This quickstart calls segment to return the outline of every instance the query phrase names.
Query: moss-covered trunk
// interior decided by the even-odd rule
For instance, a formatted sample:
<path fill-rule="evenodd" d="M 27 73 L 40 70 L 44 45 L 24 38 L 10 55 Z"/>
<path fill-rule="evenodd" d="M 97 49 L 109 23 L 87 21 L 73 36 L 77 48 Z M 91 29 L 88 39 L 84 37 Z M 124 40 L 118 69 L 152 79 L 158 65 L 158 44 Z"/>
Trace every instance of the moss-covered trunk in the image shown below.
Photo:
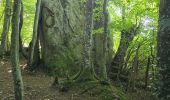
<path fill-rule="evenodd" d="M 109 34 L 108 27 L 108 19 L 107 4 L 107 0 L 95 0 L 94 9 L 95 9 L 94 12 L 94 26 L 93 43 L 93 62 L 95 71 L 98 77 L 98 78 L 102 79 L 102 80 L 107 78 L 107 74 L 106 69 L 109 64 L 109 59 L 106 58 L 109 57 L 107 58 L 112 58 L 112 52 L 111 54 L 111 55 L 108 55 L 110 51 L 112 51 L 112 49 L 109 49 L 113 47 L 108 45 L 109 44 L 113 41 L 110 41 L 110 38 L 108 34 Z"/>
<path fill-rule="evenodd" d="M 119 77 L 119 75 L 124 63 L 124 58 L 126 54 L 127 50 L 129 46 L 136 34 L 137 30 L 136 31 L 135 27 L 133 27 L 129 30 L 131 31 L 122 31 L 121 33 L 121 37 L 120 44 L 117 51 L 115 56 L 114 57 L 112 61 L 112 63 L 109 69 L 109 77 L 114 80 L 114 79 Z"/>
<path fill-rule="evenodd" d="M 0 53 L 1 53 L 0 56 L 2 54 L 3 55 L 7 52 L 8 48 L 7 43 L 8 39 L 7 41 L 8 37 L 7 39 L 8 36 L 8 33 L 10 25 L 10 21 L 11 11 L 11 0 L 6 0 L 5 12 L 4 17 L 3 31 L 1 36 L 2 40 L 1 42 L 1 46 L 0 50 L 1 48 Z"/>
<path fill-rule="evenodd" d="M 86 3 L 85 18 L 85 27 L 84 32 L 83 47 L 84 48 L 83 51 L 84 49 L 83 54 L 83 62 L 82 71 L 80 75 L 77 80 L 78 81 L 83 81 L 81 82 L 90 81 L 94 80 L 93 77 L 94 79 L 94 75 L 92 63 L 92 54 L 91 56 L 92 52 L 91 54 L 92 48 L 92 41 L 93 25 L 93 0 L 87 0 Z"/>
<path fill-rule="evenodd" d="M 23 100 L 23 94 L 24 96 L 23 89 L 23 83 L 22 79 L 21 72 L 19 64 L 19 18 L 20 14 L 21 0 L 14 0 L 13 10 L 12 23 L 12 28 L 11 43 L 11 57 L 12 69 L 14 84 L 15 96 L 15 100 Z"/>
<path fill-rule="evenodd" d="M 40 17 L 41 5 L 42 1 L 41 0 L 37 0 L 36 9 L 35 17 L 34 18 L 34 22 L 33 33 L 32 40 L 30 46 L 30 50 L 29 65 L 31 70 L 35 69 L 38 64 L 40 58 L 39 51 L 39 40 L 38 35 L 39 37 L 38 31 L 39 17 L 40 19 L 39 15 Z"/>

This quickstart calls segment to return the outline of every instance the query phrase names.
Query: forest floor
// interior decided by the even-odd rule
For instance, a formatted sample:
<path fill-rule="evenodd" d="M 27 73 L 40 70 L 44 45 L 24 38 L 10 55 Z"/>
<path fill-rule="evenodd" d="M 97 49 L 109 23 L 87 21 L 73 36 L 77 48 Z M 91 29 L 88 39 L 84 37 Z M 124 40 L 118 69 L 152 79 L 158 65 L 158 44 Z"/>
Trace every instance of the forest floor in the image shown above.
<path fill-rule="evenodd" d="M 22 68 L 22 74 L 24 85 L 24 95 L 25 100 L 100 100 L 102 99 L 98 97 L 93 95 L 93 96 L 88 95 L 90 94 L 81 94 L 79 95 L 75 93 L 78 91 L 74 90 L 71 90 L 67 92 L 61 92 L 55 88 L 51 86 L 54 80 L 54 78 L 50 77 L 42 72 L 44 71 L 39 71 L 35 73 L 30 73 L 29 71 L 25 70 L 26 65 L 26 61 L 21 61 L 20 67 Z M 11 67 L 9 59 L 3 59 L 5 60 L 0 60 L 0 100 L 14 100 L 13 84 L 12 73 Z M 150 98 L 147 92 L 145 91 L 139 91 L 141 92 L 130 94 L 128 94 L 128 100 L 155 100 L 151 98 Z M 105 99 L 108 100 L 113 100 L 111 99 Z"/>
<path fill-rule="evenodd" d="M 60 92 L 56 89 L 55 89 L 50 85 L 52 84 L 54 80 L 53 78 L 46 75 L 42 72 L 31 73 L 25 70 L 24 69 L 26 65 L 26 62 L 24 61 L 22 61 L 20 65 L 22 69 L 22 76 L 23 76 L 25 100 L 97 100 L 96 97 L 90 97 L 86 95 L 77 95 L 70 91 L 66 92 Z M 10 62 L 9 60 L 0 60 L 0 100 L 14 100 L 13 84 L 12 73 Z"/>

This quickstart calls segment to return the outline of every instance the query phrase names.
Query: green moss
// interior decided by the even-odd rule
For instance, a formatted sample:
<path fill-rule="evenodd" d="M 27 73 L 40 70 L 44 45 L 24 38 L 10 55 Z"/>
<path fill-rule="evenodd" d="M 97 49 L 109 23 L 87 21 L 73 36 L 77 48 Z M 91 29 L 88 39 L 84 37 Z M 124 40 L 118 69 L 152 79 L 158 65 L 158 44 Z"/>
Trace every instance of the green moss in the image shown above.
<path fill-rule="evenodd" d="M 73 83 L 71 89 L 70 87 L 70 91 L 74 91 L 75 93 L 73 94 L 82 95 L 88 95 L 92 97 L 96 97 L 97 99 L 98 100 L 113 100 L 117 99 L 122 100 L 127 100 L 127 97 L 126 96 L 121 89 L 110 85 L 109 84 L 105 85 L 102 84 L 98 81 L 87 81 L 89 82 L 80 83 L 82 84 L 78 83 Z"/>

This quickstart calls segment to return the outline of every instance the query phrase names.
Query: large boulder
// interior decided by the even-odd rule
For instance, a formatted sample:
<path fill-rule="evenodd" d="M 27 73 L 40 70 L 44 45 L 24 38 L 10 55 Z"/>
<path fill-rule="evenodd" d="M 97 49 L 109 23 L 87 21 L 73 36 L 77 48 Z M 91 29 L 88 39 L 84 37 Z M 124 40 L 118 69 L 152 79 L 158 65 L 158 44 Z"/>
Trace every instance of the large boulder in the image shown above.
<path fill-rule="evenodd" d="M 42 59 L 46 68 L 51 72 L 51 71 L 56 72 L 56 71 L 61 74 L 63 74 L 59 72 L 63 72 L 65 74 L 69 74 L 74 71 L 80 68 L 81 61 L 82 57 L 82 44 L 83 24 L 83 14 L 81 11 L 80 6 L 80 2 L 76 0 L 42 0 L 42 5 L 41 20 L 39 25 L 40 29 L 39 34 L 40 32 L 40 37 L 41 49 Z M 65 68 L 69 70 L 66 72 Z"/>

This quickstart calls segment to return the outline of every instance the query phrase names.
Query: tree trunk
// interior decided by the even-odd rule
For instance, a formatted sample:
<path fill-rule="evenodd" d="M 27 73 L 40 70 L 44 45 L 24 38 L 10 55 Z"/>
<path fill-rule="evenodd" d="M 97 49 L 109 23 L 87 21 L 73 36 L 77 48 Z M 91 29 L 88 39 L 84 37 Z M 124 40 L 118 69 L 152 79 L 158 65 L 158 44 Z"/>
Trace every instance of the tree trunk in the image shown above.
<path fill-rule="evenodd" d="M 7 36 L 8 38 L 8 33 L 10 25 L 10 21 L 11 11 L 11 0 L 6 0 L 6 4 L 5 9 L 4 19 L 3 30 L 1 38 L 2 38 L 1 45 L 1 49 L 2 51 L 0 53 L 2 53 L 3 56 L 7 51 L 9 49 L 7 48 L 8 46 L 7 45 L 7 40 L 8 42 L 7 38 L 8 40 Z"/>
<path fill-rule="evenodd" d="M 92 55 L 91 57 L 92 44 L 92 40 L 93 26 L 93 0 L 87 0 L 86 5 L 85 21 L 85 30 L 83 44 L 84 48 L 83 59 L 83 64 L 82 71 L 80 75 L 77 79 L 76 81 L 81 82 L 91 81 L 94 80 L 94 76 L 93 76 L 94 74 L 91 61 L 92 59 L 91 60 Z"/>
<path fill-rule="evenodd" d="M 17 100 L 23 100 L 24 93 L 23 90 L 23 83 L 22 79 L 21 72 L 19 64 L 19 20 L 20 14 L 21 0 L 14 0 L 13 10 L 12 23 L 12 28 L 11 43 L 11 60 L 12 66 L 13 78 L 14 82 L 15 98 Z"/>
<path fill-rule="evenodd" d="M 120 77 L 119 76 L 119 75 L 122 69 L 124 61 L 124 58 L 126 54 L 127 50 L 129 46 L 136 34 L 137 30 L 137 29 L 134 28 L 136 27 L 132 27 L 129 32 L 127 31 L 122 31 L 121 33 L 121 37 L 120 44 L 119 46 L 116 54 L 112 61 L 112 63 L 109 69 L 109 77 L 113 80 Z"/>
<path fill-rule="evenodd" d="M 156 65 L 160 68 L 159 73 L 160 74 L 159 79 L 159 83 L 160 81 L 159 87 L 160 95 L 159 95 L 161 100 L 169 100 L 170 98 L 169 94 L 170 92 L 170 84 L 169 86 L 170 82 L 170 24 L 169 26 L 170 18 L 170 0 L 161 0 L 160 3 L 159 17 L 158 28 L 157 47 L 158 45 L 157 50 L 157 64 L 159 65 Z"/>
<path fill-rule="evenodd" d="M 136 50 L 136 53 L 134 59 L 133 57 L 132 69 L 130 73 L 130 76 L 128 82 L 129 80 L 128 87 L 130 90 L 131 91 L 135 91 L 135 89 L 136 81 L 138 77 L 139 63 L 139 52 L 141 45 L 139 44 Z"/>
<path fill-rule="evenodd" d="M 138 27 L 136 23 L 136 25 L 132 25 L 129 29 L 125 29 L 125 25 L 126 19 L 125 20 L 126 15 L 125 17 L 126 11 L 126 7 L 124 3 L 122 6 L 122 24 L 121 22 L 122 26 L 121 35 L 120 44 L 118 48 L 117 52 L 114 57 L 112 61 L 112 63 L 109 69 L 109 75 L 110 79 L 114 80 L 117 79 L 119 80 L 119 77 L 123 67 L 124 61 L 125 56 L 130 44 L 133 40 L 133 38 L 136 36 L 138 29 L 139 31 L 140 25 Z"/>
<path fill-rule="evenodd" d="M 148 57 L 147 68 L 146 66 L 145 79 L 145 88 L 147 88 L 148 84 L 149 71 L 150 65 L 150 57 Z"/>
<path fill-rule="evenodd" d="M 41 0 L 37 0 L 36 11 L 35 15 L 34 22 L 33 34 L 31 44 L 30 56 L 29 61 L 29 65 L 31 68 L 32 69 L 36 69 L 33 67 L 37 66 L 39 59 L 39 53 L 37 54 L 36 52 L 39 52 L 39 47 L 38 34 L 38 28 L 39 18 L 41 6 Z M 36 56 L 34 56 L 35 54 L 36 53 Z M 38 47 L 37 48 L 37 49 L 34 48 Z"/>
<path fill-rule="evenodd" d="M 21 33 L 22 35 L 21 30 L 22 32 L 23 20 L 24 6 L 21 0 L 21 10 L 20 17 L 19 30 L 19 51 L 23 56 L 24 57 L 27 59 L 28 59 L 28 54 L 23 47 Z"/>
<path fill-rule="evenodd" d="M 108 79 L 107 78 L 106 67 L 108 63 L 107 62 L 108 47 L 107 43 L 111 41 L 108 41 L 108 17 L 107 4 L 107 0 L 95 0 L 94 9 L 95 7 L 94 15 L 95 19 L 94 20 L 94 32 L 95 34 L 93 36 L 93 62 L 95 71 L 99 79 L 104 80 Z M 100 9 L 103 8 L 103 10 Z"/>

